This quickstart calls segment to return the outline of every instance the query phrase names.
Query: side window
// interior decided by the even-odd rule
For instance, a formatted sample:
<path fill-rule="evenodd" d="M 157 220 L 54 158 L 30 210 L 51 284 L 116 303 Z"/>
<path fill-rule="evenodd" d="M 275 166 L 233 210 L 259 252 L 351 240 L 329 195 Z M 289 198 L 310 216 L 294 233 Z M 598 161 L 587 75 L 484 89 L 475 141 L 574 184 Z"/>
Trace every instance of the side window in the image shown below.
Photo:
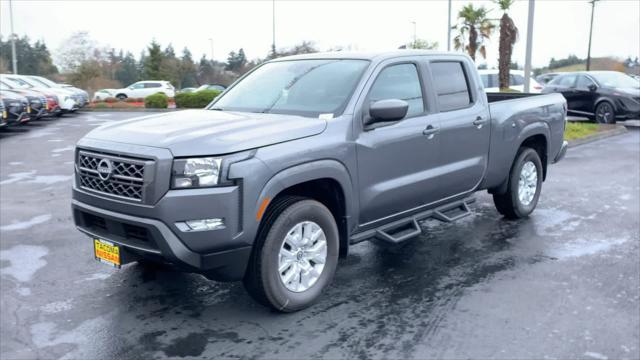
<path fill-rule="evenodd" d="M 583 75 L 582 75 L 578 77 L 578 81 L 576 87 L 580 89 L 588 89 L 590 85 L 595 85 L 593 81 L 587 77 Z"/>
<path fill-rule="evenodd" d="M 131 88 L 136 89 L 140 89 L 144 88 L 144 84 L 142 83 L 136 83 L 132 85 L 131 84 Z"/>
<path fill-rule="evenodd" d="M 524 85 L 524 77 L 520 75 L 516 74 L 512 74 L 511 76 L 510 74 L 510 80 L 511 86 L 515 86 Z"/>
<path fill-rule="evenodd" d="M 378 76 L 371 88 L 369 98 L 371 102 L 388 99 L 399 99 L 408 102 L 409 106 L 407 117 L 422 113 L 424 109 L 423 97 L 417 70 L 415 64 L 401 64 L 389 66 L 383 69 Z"/>
<path fill-rule="evenodd" d="M 466 108 L 472 103 L 471 96 L 462 62 L 433 62 L 431 65 L 435 89 L 439 106 L 441 112 Z"/>
<path fill-rule="evenodd" d="M 573 87 L 575 83 L 576 77 L 575 75 L 565 75 L 567 76 L 563 76 L 557 83 L 558 85 L 563 86 L 569 87 Z"/>
<path fill-rule="evenodd" d="M 144 86 L 146 88 L 157 88 L 161 87 L 161 84 L 159 83 L 145 83 Z"/>

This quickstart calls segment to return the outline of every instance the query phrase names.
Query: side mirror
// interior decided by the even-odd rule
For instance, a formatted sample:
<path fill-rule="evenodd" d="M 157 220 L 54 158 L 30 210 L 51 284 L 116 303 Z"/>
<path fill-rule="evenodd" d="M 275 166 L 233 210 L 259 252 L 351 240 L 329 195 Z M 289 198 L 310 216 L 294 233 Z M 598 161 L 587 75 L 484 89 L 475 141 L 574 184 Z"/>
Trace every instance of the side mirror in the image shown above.
<path fill-rule="evenodd" d="M 407 114 L 409 105 L 406 101 L 397 99 L 388 99 L 384 100 L 379 100 L 370 105 L 369 113 L 370 117 L 366 119 L 365 124 L 368 125 L 378 122 L 396 121 L 404 118 Z"/>
<path fill-rule="evenodd" d="M 592 92 L 596 91 L 597 90 L 597 86 L 594 84 L 590 84 L 588 87 L 588 89 Z"/>

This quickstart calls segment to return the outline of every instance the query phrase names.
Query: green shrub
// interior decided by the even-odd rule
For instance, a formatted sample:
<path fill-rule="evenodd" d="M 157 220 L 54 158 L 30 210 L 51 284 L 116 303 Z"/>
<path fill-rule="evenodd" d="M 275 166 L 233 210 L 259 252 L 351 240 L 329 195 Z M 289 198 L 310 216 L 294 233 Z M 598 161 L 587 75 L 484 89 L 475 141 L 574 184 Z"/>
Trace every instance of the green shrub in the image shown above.
<path fill-rule="evenodd" d="M 176 94 L 175 98 L 176 108 L 203 108 L 208 105 L 211 101 L 217 97 L 221 92 L 216 90 L 203 90 L 198 92 L 186 93 L 180 93 Z"/>
<path fill-rule="evenodd" d="M 157 93 L 146 97 L 144 101 L 145 107 L 146 108 L 167 108 L 168 104 L 168 98 L 165 94 L 161 93 Z"/>

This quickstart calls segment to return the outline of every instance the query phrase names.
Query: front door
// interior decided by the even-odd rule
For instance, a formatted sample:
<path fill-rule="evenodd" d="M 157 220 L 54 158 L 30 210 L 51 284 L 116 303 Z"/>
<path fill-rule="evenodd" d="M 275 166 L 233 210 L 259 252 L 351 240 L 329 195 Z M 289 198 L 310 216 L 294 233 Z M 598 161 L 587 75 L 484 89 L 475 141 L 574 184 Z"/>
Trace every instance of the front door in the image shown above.
<path fill-rule="evenodd" d="M 377 100 L 392 99 L 400 99 L 409 102 L 409 109 L 405 118 L 390 124 L 375 124 L 368 128 L 360 123 L 355 126 L 361 131 L 356 140 L 356 145 L 360 207 L 360 224 L 365 226 L 396 215 L 401 216 L 407 211 L 434 200 L 437 178 L 434 172 L 439 156 L 439 137 L 435 135 L 438 128 L 437 115 L 428 113 L 425 105 L 424 92 L 421 79 L 421 68 L 418 62 L 384 63 L 374 75 L 375 79 L 370 87 L 362 109 L 363 114 L 368 114 L 369 105 Z"/>
<path fill-rule="evenodd" d="M 449 61 L 434 61 L 429 64 L 433 81 L 437 104 L 440 115 L 440 143 L 439 172 L 441 176 L 437 194 L 439 199 L 444 199 L 475 190 L 483 178 L 488 164 L 488 157 L 490 142 L 490 117 L 486 105 L 477 92 L 479 86 L 473 84 L 474 80 L 469 65 L 461 61 L 451 60 Z"/>

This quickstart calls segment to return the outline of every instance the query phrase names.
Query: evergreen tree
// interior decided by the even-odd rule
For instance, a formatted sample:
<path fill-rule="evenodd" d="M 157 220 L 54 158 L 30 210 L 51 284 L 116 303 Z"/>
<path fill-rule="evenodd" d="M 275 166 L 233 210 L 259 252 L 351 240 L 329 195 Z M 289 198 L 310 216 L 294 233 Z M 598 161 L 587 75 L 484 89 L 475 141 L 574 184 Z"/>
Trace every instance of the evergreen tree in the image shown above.
<path fill-rule="evenodd" d="M 127 86 L 139 80 L 139 71 L 138 66 L 135 59 L 131 53 L 127 52 L 123 58 L 121 51 L 120 57 L 122 57 L 121 64 L 120 65 L 115 74 L 115 79 L 120 82 L 122 86 Z"/>
<path fill-rule="evenodd" d="M 146 56 L 143 63 L 143 72 L 145 80 L 162 80 L 161 68 L 164 55 L 159 43 L 153 40 L 147 49 L 148 54 Z"/>
<path fill-rule="evenodd" d="M 182 87 L 193 87 L 197 85 L 197 69 L 195 64 L 193 60 L 191 52 L 185 47 L 183 50 L 180 67 L 181 77 L 181 83 Z"/>

